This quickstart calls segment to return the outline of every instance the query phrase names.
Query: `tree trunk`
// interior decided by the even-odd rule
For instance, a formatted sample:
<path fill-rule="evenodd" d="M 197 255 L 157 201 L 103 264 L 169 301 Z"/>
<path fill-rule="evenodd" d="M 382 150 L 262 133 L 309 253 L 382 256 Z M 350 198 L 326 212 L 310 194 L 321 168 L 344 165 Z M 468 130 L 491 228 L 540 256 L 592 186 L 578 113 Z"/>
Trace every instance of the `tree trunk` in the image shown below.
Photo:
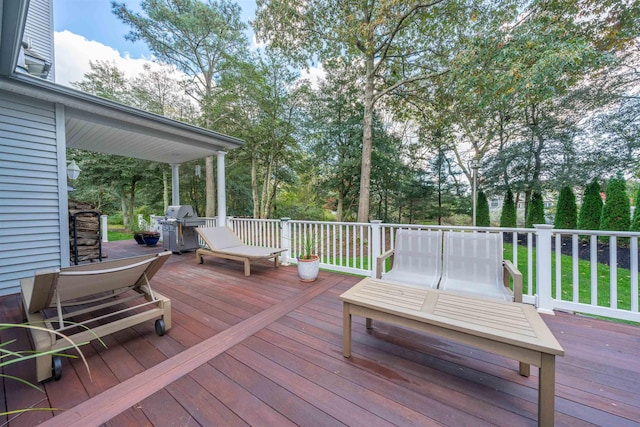
<path fill-rule="evenodd" d="M 364 99 L 363 133 L 362 144 L 362 154 L 360 190 L 357 222 L 369 222 L 370 190 L 371 162 L 372 149 L 373 129 L 374 86 L 374 58 L 370 55 L 366 60 L 366 75 Z"/>
<path fill-rule="evenodd" d="M 253 199 L 253 218 L 259 218 L 259 199 L 258 194 L 257 171 L 257 161 L 255 157 L 252 157 L 251 168 L 251 183 Z"/>
<path fill-rule="evenodd" d="M 272 160 L 268 159 L 266 167 L 263 177 L 263 182 L 261 194 L 261 200 L 260 207 L 259 218 L 262 219 L 266 218 L 268 208 L 269 196 L 269 191 L 271 180 Z"/>
<path fill-rule="evenodd" d="M 128 226 L 131 224 L 133 224 L 132 219 L 133 218 L 129 218 L 128 213 L 126 199 L 127 198 L 123 195 L 120 196 L 121 209 L 123 220 L 123 224 L 124 226 Z"/>
<path fill-rule="evenodd" d="M 128 208 L 129 212 L 129 215 L 133 222 L 137 224 L 134 218 L 135 195 L 135 191 L 136 181 L 132 180 L 131 184 L 131 188 L 129 196 L 129 204 Z"/>
<path fill-rule="evenodd" d="M 169 197 L 169 183 L 168 174 L 165 166 L 162 168 L 163 182 L 163 199 L 164 207 L 165 211 L 166 209 L 170 204 Z"/>
<path fill-rule="evenodd" d="M 216 217 L 215 206 L 215 200 L 216 194 L 215 189 L 214 166 L 214 157 L 209 155 L 206 159 L 205 167 L 206 173 L 206 200 L 205 217 Z"/>

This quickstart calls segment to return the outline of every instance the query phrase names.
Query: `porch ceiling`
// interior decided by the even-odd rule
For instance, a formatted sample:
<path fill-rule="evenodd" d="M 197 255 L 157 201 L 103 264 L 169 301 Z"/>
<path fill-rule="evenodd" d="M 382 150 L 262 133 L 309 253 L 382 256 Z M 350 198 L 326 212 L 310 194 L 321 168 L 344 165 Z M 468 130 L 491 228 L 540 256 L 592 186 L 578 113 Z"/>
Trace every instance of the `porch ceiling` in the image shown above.
<path fill-rule="evenodd" d="M 242 140 L 147 112 L 40 79 L 22 75 L 15 75 L 10 77 L 0 78 L 0 89 L 55 103 L 64 107 L 66 144 L 68 148 L 74 148 L 171 164 L 187 162 L 239 147 L 244 143 Z"/>

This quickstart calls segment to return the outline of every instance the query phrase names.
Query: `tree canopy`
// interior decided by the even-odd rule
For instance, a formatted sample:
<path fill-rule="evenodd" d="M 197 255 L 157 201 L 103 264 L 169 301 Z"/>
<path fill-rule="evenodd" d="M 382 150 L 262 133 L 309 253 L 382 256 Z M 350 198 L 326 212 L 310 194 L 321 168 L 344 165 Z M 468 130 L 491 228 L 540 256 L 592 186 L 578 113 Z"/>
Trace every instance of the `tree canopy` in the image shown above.
<path fill-rule="evenodd" d="M 241 138 L 246 146 L 227 154 L 227 209 L 231 215 L 368 221 L 371 217 L 393 222 L 471 223 L 472 160 L 479 161 L 478 184 L 487 200 L 505 199 L 501 225 L 516 227 L 516 205 L 526 207 L 525 226 L 545 219 L 539 208 L 542 193 L 552 201 L 563 187 L 582 188 L 594 178 L 622 172 L 627 176 L 638 176 L 640 153 L 637 84 L 640 0 L 546 0 L 514 1 L 451 0 L 435 2 L 384 0 L 374 2 L 279 0 L 259 0 L 253 27 L 262 47 L 250 48 L 238 4 L 231 0 L 145 0 L 138 13 L 119 2 L 112 2 L 112 10 L 130 29 L 127 39 L 145 41 L 162 67 L 146 69 L 145 76 L 126 76 L 111 63 L 97 62 L 78 85 L 81 90 Z M 134 198 L 117 196 L 111 188 L 92 191 L 78 184 L 78 193 L 97 198 L 119 210 L 130 204 L 160 206 L 168 201 L 167 167 L 157 165 L 152 174 L 141 173 L 140 180 L 112 186 L 135 192 Z M 180 185 L 201 214 L 213 215 L 215 163 L 207 158 L 204 178 L 182 172 Z M 304 80 L 299 70 L 311 66 L 320 70 L 319 80 Z M 590 210 L 586 192 L 577 227 L 583 228 L 582 213 Z"/>

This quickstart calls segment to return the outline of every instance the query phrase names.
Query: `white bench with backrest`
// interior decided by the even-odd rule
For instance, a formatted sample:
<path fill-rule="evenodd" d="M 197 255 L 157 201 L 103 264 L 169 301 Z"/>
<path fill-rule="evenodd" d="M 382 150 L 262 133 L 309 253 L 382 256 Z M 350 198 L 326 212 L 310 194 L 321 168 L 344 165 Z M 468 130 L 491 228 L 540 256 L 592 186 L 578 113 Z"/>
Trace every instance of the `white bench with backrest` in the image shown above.
<path fill-rule="evenodd" d="M 384 253 L 377 260 L 377 278 L 419 288 L 440 290 L 500 300 L 522 302 L 522 276 L 512 262 L 502 259 L 502 235 L 498 233 L 474 232 L 461 232 L 433 230 L 419 230 L 399 229 L 396 235 L 395 248 Z M 383 273 L 386 259 L 392 259 L 392 269 Z M 513 291 L 509 286 L 513 280 Z"/>

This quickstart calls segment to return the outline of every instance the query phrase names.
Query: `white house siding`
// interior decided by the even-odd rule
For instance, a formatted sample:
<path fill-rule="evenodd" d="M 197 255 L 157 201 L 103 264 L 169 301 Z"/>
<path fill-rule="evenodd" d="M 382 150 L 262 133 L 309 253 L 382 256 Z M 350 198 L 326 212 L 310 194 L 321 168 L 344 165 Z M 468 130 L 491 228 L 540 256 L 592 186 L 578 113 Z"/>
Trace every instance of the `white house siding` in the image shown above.
<path fill-rule="evenodd" d="M 54 69 L 53 71 L 54 57 L 53 25 L 52 0 L 30 0 L 29 7 L 24 34 L 24 41 L 30 40 L 32 44 L 32 50 L 52 64 L 52 68 L 47 77 L 47 80 L 54 81 Z"/>
<path fill-rule="evenodd" d="M 60 197 L 66 190 L 66 182 L 60 182 L 59 176 L 64 172 L 64 150 L 59 148 L 57 142 L 60 137 L 60 130 L 56 131 L 56 106 L 50 103 L 45 103 L 0 91 L 0 295 L 17 292 L 20 278 L 30 276 L 36 270 L 60 266 L 62 257 L 61 248 L 62 234 L 68 230 L 67 225 L 61 223 L 61 212 L 66 211 L 66 197 Z"/>

